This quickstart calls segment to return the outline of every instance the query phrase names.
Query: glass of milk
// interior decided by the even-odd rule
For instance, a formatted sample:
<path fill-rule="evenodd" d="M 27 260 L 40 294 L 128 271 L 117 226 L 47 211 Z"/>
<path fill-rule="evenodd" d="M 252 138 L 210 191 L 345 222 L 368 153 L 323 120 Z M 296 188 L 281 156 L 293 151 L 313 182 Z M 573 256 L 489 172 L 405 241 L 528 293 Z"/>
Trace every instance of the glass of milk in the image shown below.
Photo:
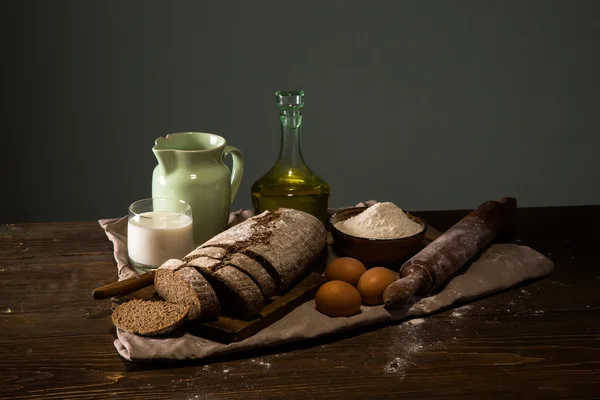
<path fill-rule="evenodd" d="M 131 265 L 140 273 L 155 269 L 170 258 L 181 259 L 194 249 L 193 240 L 193 224 L 192 213 L 190 205 L 182 200 L 163 198 L 149 198 L 134 202 L 129 208 L 127 236 L 128 254 Z"/>

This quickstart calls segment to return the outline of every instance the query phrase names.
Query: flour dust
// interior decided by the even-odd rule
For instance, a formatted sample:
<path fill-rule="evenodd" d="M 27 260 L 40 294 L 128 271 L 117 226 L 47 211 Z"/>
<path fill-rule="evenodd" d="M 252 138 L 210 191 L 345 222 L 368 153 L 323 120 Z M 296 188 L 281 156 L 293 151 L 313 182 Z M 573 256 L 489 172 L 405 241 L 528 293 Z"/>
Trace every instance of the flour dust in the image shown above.
<path fill-rule="evenodd" d="M 427 334 L 426 319 L 418 318 L 406 322 L 394 327 L 390 327 L 391 335 L 389 342 L 392 343 L 386 352 L 392 355 L 390 360 L 386 362 L 383 371 L 385 374 L 392 375 L 404 379 L 408 370 L 416 364 L 416 359 L 417 355 L 429 346 L 437 345 L 437 343 L 426 346 L 424 343 L 427 339 Z"/>

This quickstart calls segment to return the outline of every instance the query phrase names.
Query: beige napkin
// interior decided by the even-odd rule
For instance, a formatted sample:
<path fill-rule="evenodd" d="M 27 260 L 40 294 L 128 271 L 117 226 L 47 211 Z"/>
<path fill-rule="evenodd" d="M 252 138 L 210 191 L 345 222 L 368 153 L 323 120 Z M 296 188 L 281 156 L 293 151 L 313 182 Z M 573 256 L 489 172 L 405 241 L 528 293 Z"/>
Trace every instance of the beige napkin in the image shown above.
<path fill-rule="evenodd" d="M 165 338 L 153 338 L 138 336 L 119 330 L 114 345 L 121 356 L 132 361 L 171 359 L 179 360 L 190 359 L 199 359 L 258 348 L 275 346 L 336 333 L 380 323 L 389 323 L 417 316 L 424 316 L 449 307 L 458 302 L 467 302 L 549 274 L 553 269 L 553 262 L 541 254 L 528 247 L 509 244 L 495 244 L 488 248 L 464 273 L 453 278 L 439 294 L 420 299 L 406 309 L 396 310 L 388 310 L 381 306 L 362 306 L 360 313 L 352 317 L 330 318 L 316 311 L 313 300 L 307 302 L 297 308 L 283 318 L 255 335 L 237 343 L 225 344 L 215 342 L 183 332 L 179 335 Z M 126 218 L 110 220 L 101 220 L 100 222 L 115 247 L 115 254 L 120 280 L 136 273 L 128 265 L 126 245 Z M 230 226 L 238 223 L 252 215 L 250 211 L 241 210 L 230 215 Z M 337 257 L 330 247 L 329 259 Z"/>

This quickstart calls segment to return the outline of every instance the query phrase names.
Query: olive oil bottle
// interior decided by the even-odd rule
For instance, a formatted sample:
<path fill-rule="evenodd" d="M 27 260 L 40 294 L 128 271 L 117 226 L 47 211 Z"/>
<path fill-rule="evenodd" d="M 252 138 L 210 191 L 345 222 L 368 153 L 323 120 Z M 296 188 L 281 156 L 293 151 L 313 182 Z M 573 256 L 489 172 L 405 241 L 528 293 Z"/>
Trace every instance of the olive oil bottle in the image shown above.
<path fill-rule="evenodd" d="M 266 210 L 275 210 L 279 208 L 292 208 L 310 213 L 325 223 L 327 218 L 327 211 L 329 202 L 330 188 L 328 184 L 309 169 L 302 157 L 300 142 L 302 115 L 300 111 L 304 104 L 304 91 L 277 91 L 276 96 L 276 102 L 280 112 L 281 128 L 281 144 L 280 153 L 276 163 L 266 174 L 254 183 L 251 189 L 251 193 L 253 208 L 256 214 L 261 213 Z"/>

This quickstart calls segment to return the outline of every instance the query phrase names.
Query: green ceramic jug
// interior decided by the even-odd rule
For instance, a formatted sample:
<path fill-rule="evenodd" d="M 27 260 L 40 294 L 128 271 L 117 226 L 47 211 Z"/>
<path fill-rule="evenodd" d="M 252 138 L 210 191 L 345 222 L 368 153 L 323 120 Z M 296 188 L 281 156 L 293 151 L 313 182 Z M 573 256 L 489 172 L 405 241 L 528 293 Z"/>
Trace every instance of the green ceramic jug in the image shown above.
<path fill-rule="evenodd" d="M 163 138 L 158 138 L 152 150 L 159 161 L 153 172 L 152 185 L 152 197 L 174 198 L 186 201 L 191 206 L 193 219 L 194 243 L 198 246 L 227 228 L 229 212 L 242 180 L 244 165 L 243 155 L 237 148 L 228 145 L 223 137 L 209 133 L 183 132 L 170 134 Z M 232 172 L 223 162 L 224 156 L 229 154 L 233 157 Z"/>

